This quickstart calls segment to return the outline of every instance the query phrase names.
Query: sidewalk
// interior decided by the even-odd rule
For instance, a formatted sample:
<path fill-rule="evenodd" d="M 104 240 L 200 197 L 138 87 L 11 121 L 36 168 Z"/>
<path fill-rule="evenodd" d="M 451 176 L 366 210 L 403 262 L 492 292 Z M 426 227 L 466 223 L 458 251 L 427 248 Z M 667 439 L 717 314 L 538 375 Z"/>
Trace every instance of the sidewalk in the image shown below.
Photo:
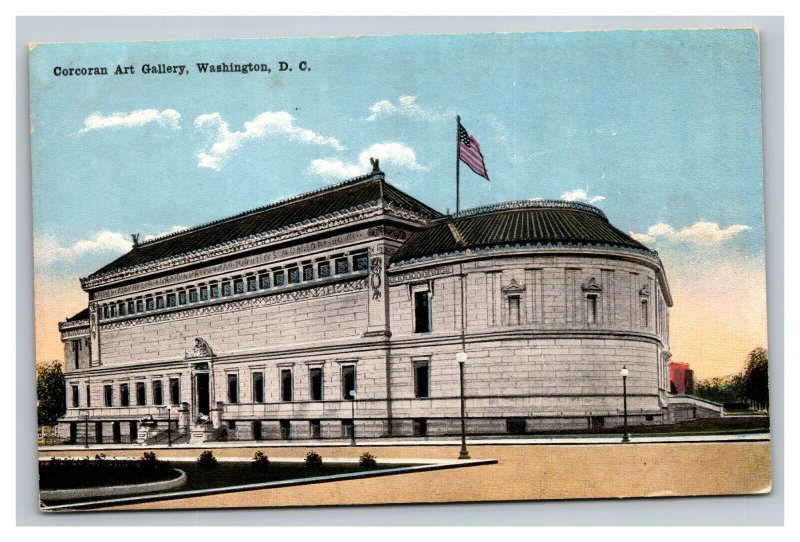
<path fill-rule="evenodd" d="M 495 446 L 499 445 L 530 446 L 555 445 L 564 446 L 574 445 L 655 444 L 688 443 L 757 442 L 770 442 L 770 435 L 767 431 L 762 433 L 717 434 L 657 435 L 642 436 L 630 435 L 630 443 L 622 443 L 622 436 L 600 436 L 586 435 L 497 437 L 467 438 L 467 446 Z M 290 440 L 209 442 L 201 444 L 173 444 L 170 448 L 166 443 L 145 445 L 137 444 L 90 444 L 88 448 L 83 444 L 39 447 L 39 453 L 44 455 L 52 451 L 92 451 L 115 450 L 213 449 L 242 448 L 304 448 L 353 447 L 348 438 L 335 440 Z M 369 448 L 389 446 L 418 447 L 452 446 L 460 444 L 460 437 L 444 438 L 366 439 L 356 441 L 355 448 Z"/>

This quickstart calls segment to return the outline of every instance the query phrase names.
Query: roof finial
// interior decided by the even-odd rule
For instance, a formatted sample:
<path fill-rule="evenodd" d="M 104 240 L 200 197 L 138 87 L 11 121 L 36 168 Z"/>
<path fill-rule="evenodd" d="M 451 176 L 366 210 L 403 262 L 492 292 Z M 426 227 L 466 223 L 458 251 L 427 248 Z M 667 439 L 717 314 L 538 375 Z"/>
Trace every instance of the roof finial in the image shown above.
<path fill-rule="evenodd" d="M 381 172 L 379 165 L 379 159 L 371 157 L 370 158 L 370 163 L 372 164 L 373 170 L 372 168 L 372 173 L 377 173 Z"/>
<path fill-rule="evenodd" d="M 135 248 L 139 246 L 139 233 L 133 233 L 135 234 L 131 234 L 132 241 L 133 243 L 133 247 Z"/>

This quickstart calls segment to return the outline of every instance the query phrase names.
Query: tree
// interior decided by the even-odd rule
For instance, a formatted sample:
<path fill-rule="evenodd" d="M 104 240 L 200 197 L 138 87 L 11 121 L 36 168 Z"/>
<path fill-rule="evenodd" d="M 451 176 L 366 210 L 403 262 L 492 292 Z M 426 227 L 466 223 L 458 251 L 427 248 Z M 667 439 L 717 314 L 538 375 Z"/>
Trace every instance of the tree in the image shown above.
<path fill-rule="evenodd" d="M 695 395 L 708 400 L 719 403 L 735 403 L 741 401 L 741 379 L 740 375 L 730 375 L 723 377 L 715 377 L 699 381 L 695 387 Z"/>
<path fill-rule="evenodd" d="M 65 377 L 60 364 L 57 360 L 49 363 L 37 366 L 37 397 L 38 401 L 37 416 L 39 425 L 54 425 L 59 417 L 65 414 L 66 410 L 66 386 Z"/>
<path fill-rule="evenodd" d="M 767 350 L 761 347 L 758 347 L 751 351 L 748 356 L 745 368 L 741 376 L 741 382 L 742 396 L 754 404 L 759 408 L 768 408 L 769 404 L 768 375 L 768 359 Z"/>

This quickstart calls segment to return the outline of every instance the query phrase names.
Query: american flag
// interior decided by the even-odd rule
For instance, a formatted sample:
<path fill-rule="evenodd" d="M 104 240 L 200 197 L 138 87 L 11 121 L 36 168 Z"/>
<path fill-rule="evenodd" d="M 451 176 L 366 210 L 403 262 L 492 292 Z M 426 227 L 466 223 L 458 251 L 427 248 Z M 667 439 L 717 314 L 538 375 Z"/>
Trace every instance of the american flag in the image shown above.
<path fill-rule="evenodd" d="M 480 148 L 478 141 L 465 130 L 459 121 L 458 126 L 459 148 L 459 159 L 469 166 L 475 173 L 483 177 L 488 181 L 489 179 L 488 174 Z"/>

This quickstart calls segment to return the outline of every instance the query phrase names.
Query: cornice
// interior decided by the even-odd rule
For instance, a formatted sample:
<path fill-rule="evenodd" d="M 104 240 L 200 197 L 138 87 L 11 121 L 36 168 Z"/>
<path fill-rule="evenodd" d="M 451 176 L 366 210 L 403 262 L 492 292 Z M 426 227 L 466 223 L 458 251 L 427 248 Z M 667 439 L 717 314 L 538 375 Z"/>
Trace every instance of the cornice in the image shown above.
<path fill-rule="evenodd" d="M 128 280 L 167 270 L 173 270 L 189 265 L 208 261 L 233 254 L 263 248 L 276 243 L 295 239 L 325 230 L 331 230 L 379 216 L 387 216 L 418 224 L 426 224 L 431 218 L 399 206 L 378 199 L 351 208 L 283 227 L 182 254 L 163 258 L 127 268 L 115 270 L 81 279 L 81 285 L 84 290 L 96 289 L 124 280 Z M 176 236 L 187 233 L 183 231 L 172 235 Z"/>

